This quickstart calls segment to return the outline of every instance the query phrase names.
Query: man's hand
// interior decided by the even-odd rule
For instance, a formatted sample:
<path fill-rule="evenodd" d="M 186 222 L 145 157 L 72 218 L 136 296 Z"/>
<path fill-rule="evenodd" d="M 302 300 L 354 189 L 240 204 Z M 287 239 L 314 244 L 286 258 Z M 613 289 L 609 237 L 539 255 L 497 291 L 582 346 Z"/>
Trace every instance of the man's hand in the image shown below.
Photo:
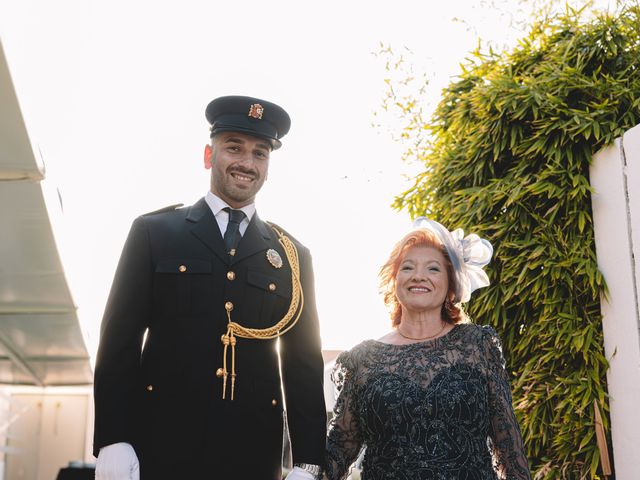
<path fill-rule="evenodd" d="M 287 475 L 286 480 L 315 480 L 314 475 L 298 467 L 294 467 L 291 472 Z"/>
<path fill-rule="evenodd" d="M 101 448 L 97 459 L 95 480 L 139 480 L 139 464 L 137 456 L 132 446 L 128 443 L 121 442 L 109 445 Z"/>

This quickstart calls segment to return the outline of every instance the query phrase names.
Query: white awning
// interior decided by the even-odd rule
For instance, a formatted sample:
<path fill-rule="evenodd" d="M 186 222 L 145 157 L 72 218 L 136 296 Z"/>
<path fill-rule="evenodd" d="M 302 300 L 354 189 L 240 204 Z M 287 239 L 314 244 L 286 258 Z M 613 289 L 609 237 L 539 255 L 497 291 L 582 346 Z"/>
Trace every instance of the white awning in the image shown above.
<path fill-rule="evenodd" d="M 34 154 L 13 85 L 3 49 L 0 42 L 0 324 L 0 384 L 15 384 L 48 386 L 89 384 L 92 380 L 90 362 L 73 301 L 58 252 L 40 181 L 44 179 L 44 173 Z"/>

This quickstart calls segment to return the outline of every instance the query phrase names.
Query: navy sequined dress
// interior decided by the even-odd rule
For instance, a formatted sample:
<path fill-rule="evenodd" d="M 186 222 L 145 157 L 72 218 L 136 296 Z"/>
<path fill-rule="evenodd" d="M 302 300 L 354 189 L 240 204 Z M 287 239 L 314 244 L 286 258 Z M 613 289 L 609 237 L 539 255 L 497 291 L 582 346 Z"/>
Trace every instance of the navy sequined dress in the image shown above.
<path fill-rule="evenodd" d="M 520 432 L 513 410 L 511 394 L 498 336 L 492 328 L 460 323 L 444 336 L 432 340 L 406 345 L 394 345 L 368 340 L 338 357 L 333 377 L 339 392 L 328 436 L 326 474 L 329 480 L 345 479 L 348 475 L 350 467 L 365 446 L 361 480 L 462 480 L 531 479 Z"/>

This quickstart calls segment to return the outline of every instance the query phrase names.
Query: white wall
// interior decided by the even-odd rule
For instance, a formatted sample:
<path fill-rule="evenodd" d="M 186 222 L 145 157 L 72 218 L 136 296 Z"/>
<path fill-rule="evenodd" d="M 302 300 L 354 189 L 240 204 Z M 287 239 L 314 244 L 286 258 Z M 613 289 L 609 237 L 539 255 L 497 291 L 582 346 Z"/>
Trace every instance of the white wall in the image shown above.
<path fill-rule="evenodd" d="M 640 479 L 640 463 L 637 458 L 640 451 L 640 322 L 638 298 L 640 267 L 640 125 L 628 131 L 611 146 L 596 153 L 590 172 L 592 186 L 594 190 L 592 197 L 597 259 L 608 286 L 608 297 L 601 300 L 605 350 L 610 366 L 607 376 L 611 413 L 611 430 L 614 454 L 615 477 L 621 480 Z"/>
<path fill-rule="evenodd" d="M 0 449 L 3 457 L 0 461 L 0 480 L 54 480 L 60 468 L 66 467 L 71 461 L 79 463 L 93 463 L 95 460 L 91 454 L 93 411 L 93 405 L 91 387 L 51 387 L 47 388 L 8 386 L 0 389 Z"/>

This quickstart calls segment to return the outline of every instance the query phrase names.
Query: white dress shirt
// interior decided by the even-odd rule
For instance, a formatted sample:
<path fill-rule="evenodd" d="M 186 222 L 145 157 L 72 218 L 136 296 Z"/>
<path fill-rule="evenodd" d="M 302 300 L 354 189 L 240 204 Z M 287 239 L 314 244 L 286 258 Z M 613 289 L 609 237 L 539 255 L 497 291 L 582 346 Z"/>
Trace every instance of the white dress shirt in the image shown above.
<path fill-rule="evenodd" d="M 225 211 L 224 208 L 232 208 L 224 201 L 210 191 L 205 195 L 205 200 L 212 212 L 216 220 L 223 237 L 227 227 L 229 216 L 228 212 Z M 252 203 L 239 209 L 245 213 L 245 217 L 240 224 L 239 229 L 240 234 L 243 236 L 252 218 L 256 211 L 255 204 Z"/>

